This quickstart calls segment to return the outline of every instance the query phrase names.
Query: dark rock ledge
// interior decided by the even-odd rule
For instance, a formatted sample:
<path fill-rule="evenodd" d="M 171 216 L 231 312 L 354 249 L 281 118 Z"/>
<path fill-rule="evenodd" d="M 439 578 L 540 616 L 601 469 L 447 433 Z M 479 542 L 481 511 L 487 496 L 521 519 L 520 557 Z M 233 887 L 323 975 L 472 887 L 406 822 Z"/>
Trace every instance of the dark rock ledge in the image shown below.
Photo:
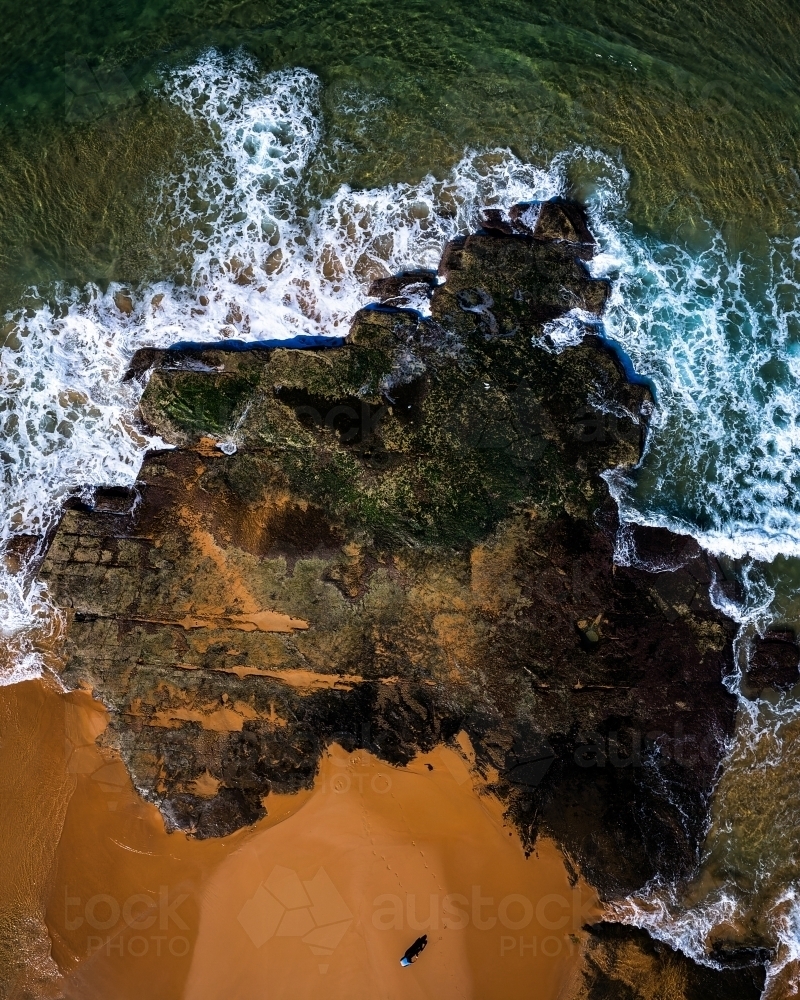
<path fill-rule="evenodd" d="M 160 807 L 168 825 L 203 837 L 224 835 L 263 816 L 265 794 L 310 786 L 326 744 L 363 747 L 396 764 L 466 729 L 483 773 L 489 776 L 528 845 L 547 831 L 606 899 L 640 889 L 650 878 L 681 879 L 695 871 L 713 782 L 737 706 L 719 681 L 731 667 L 733 626 L 709 601 L 709 583 L 720 568 L 690 540 L 658 531 L 636 531 L 637 550 L 661 572 L 614 566 L 612 556 L 618 521 L 600 471 L 638 461 L 652 403 L 646 386 L 629 384 L 614 354 L 594 335 L 556 355 L 542 346 L 543 324 L 576 307 L 600 315 L 609 289 L 585 270 L 593 242 L 579 206 L 561 200 L 487 215 L 485 229 L 447 245 L 437 277 L 421 270 L 376 283 L 375 293 L 388 301 L 357 313 L 346 345 L 328 350 L 193 350 L 140 352 L 131 373 L 152 372 L 141 405 L 141 419 L 177 448 L 148 454 L 134 490 L 98 490 L 92 507 L 75 502 L 66 510 L 40 572 L 67 618 L 64 684 L 89 686 L 112 712 L 106 740 L 118 748 L 140 791 Z M 429 291 L 431 318 L 396 306 L 409 286 Z"/>

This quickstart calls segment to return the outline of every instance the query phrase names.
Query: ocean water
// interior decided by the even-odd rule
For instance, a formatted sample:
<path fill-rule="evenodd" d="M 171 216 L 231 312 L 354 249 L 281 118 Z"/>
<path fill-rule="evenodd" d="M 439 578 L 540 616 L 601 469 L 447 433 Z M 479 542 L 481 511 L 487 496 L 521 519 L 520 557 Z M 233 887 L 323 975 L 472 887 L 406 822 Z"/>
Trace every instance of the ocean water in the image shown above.
<path fill-rule="evenodd" d="M 481 8 L 405 3 L 386 10 L 367 4 L 330 4 L 275 11 L 267 5 L 139 7 L 127 4 L 116 20 L 66 2 L 43 26 L 20 15 L 0 89 L 0 264 L 0 426 L 0 543 L 7 555 L 0 574 L 1 683 L 13 683 L 46 670 L 46 647 L 58 624 L 44 591 L 27 578 L 14 556 L 25 536 L 44 537 L 66 496 L 95 485 L 130 484 L 151 441 L 135 423 L 140 387 L 121 378 L 136 348 L 227 339 L 279 341 L 301 335 L 342 336 L 374 277 L 410 266 L 435 266 L 445 241 L 475 225 L 481 208 L 567 193 L 586 202 L 601 249 L 591 268 L 614 283 L 604 329 L 656 388 L 658 405 L 646 454 L 637 469 L 606 475 L 625 521 L 668 526 L 697 537 L 743 585 L 743 601 L 724 608 L 739 621 L 742 663 L 751 637 L 773 622 L 795 625 L 800 617 L 800 233 L 796 32 L 800 15 L 788 4 L 722 6 L 545 3 L 534 13 L 516 2 Z M 702 960 L 720 930 L 743 942 L 762 936 L 777 946 L 768 993 L 784 995 L 800 955 L 800 857 L 794 832 L 800 819 L 800 691 L 752 703 L 742 697 L 738 726 L 714 801 L 702 870 L 691 886 L 654 885 L 639 898 L 620 902 L 618 913 Z M 553 330 L 562 345 L 581 337 L 585 323 L 574 315 Z M 70 17 L 78 25 L 64 59 L 63 31 Z"/>

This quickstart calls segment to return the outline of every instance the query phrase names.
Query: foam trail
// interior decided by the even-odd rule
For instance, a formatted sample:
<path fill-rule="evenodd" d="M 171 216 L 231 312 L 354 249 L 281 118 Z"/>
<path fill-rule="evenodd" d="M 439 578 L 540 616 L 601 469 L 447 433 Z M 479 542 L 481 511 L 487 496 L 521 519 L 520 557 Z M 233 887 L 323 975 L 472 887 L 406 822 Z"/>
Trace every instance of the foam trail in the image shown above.
<path fill-rule="evenodd" d="M 784 892 L 777 898 L 771 915 L 777 942 L 776 955 L 768 970 L 764 997 L 778 999 L 783 995 L 796 995 L 800 986 L 800 940 L 800 898 L 796 886 L 786 887 Z M 781 974 L 786 969 L 789 973 L 787 979 L 781 984 Z"/>
<path fill-rule="evenodd" d="M 738 927 L 744 944 L 773 945 L 774 953 L 767 965 L 766 999 L 790 995 L 788 980 L 800 981 L 800 898 L 797 893 L 800 871 L 795 832 L 800 790 L 798 779 L 798 745 L 794 735 L 800 715 L 800 699 L 797 692 L 786 692 L 777 697 L 751 701 L 741 698 L 737 732 L 730 743 L 713 803 L 710 829 L 705 845 L 703 867 L 694 883 L 680 887 L 655 882 L 636 895 L 610 905 L 610 918 L 646 929 L 654 938 L 664 941 L 700 963 L 720 968 L 724 965 L 712 957 L 714 941 L 736 940 Z"/>
<path fill-rule="evenodd" d="M 688 908 L 683 905 L 672 887 L 657 884 L 649 887 L 641 896 L 609 904 L 608 917 L 646 930 L 654 939 L 663 941 L 702 964 L 721 969 L 721 964 L 709 959 L 706 947 L 707 936 L 715 927 L 734 920 L 739 910 L 739 902 L 734 895 L 722 889 L 716 891 L 699 905 Z"/>

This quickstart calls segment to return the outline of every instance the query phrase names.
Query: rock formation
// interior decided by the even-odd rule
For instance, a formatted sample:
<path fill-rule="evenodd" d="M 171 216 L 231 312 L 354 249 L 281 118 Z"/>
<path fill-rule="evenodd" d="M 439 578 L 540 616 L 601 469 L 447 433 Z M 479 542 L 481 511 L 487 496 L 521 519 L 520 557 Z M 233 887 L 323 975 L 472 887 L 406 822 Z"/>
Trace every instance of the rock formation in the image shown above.
<path fill-rule="evenodd" d="M 652 401 L 647 385 L 630 383 L 614 350 L 593 333 L 558 353 L 548 340 L 547 323 L 577 308 L 584 319 L 601 313 L 609 288 L 585 269 L 594 247 L 581 210 L 560 200 L 487 214 L 484 229 L 446 246 L 438 276 L 421 270 L 379 281 L 372 290 L 385 301 L 359 311 L 344 346 L 316 350 L 207 348 L 139 352 L 130 377 L 148 378 L 140 418 L 175 448 L 147 454 L 134 490 L 98 490 L 92 505 L 74 501 L 66 510 L 40 572 L 67 621 L 63 683 L 90 687 L 112 712 L 106 739 L 120 750 L 138 788 L 161 809 L 168 824 L 202 837 L 223 835 L 264 816 L 266 794 L 309 786 L 326 743 L 363 747 L 396 764 L 465 730 L 475 750 L 477 767 L 505 802 L 527 845 L 547 830 L 606 898 L 636 890 L 654 876 L 685 878 L 696 867 L 714 776 L 734 720 L 735 702 L 720 680 L 732 667 L 733 624 L 712 606 L 708 588 L 721 571 L 691 540 L 659 531 L 628 531 L 629 566 L 615 565 L 616 512 L 600 472 L 639 461 Z M 430 316 L 401 307 L 410 286 L 430 296 Z"/>
<path fill-rule="evenodd" d="M 765 689 L 787 690 L 795 685 L 800 679 L 800 653 L 794 633 L 788 630 L 768 630 L 763 637 L 754 637 L 745 677 L 746 690 L 757 696 Z"/>
<path fill-rule="evenodd" d="M 766 978 L 763 966 L 737 964 L 730 968 L 720 969 L 699 965 L 665 944 L 651 940 L 645 931 L 623 925 L 602 923 L 592 927 L 582 975 L 582 981 L 574 1000 L 650 1000 L 655 997 L 682 1000 L 732 1000 L 736 998 L 757 998 L 761 996 Z"/>

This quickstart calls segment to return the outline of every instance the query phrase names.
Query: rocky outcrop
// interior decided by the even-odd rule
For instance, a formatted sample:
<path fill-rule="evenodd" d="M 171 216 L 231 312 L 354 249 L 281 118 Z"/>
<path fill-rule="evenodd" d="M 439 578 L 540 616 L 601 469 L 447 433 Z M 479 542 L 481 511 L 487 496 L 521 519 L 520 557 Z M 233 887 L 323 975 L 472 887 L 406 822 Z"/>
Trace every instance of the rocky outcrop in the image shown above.
<path fill-rule="evenodd" d="M 582 973 L 583 983 L 576 996 L 582 1000 L 650 1000 L 654 997 L 682 1000 L 758 1000 L 762 993 L 766 978 L 763 965 L 754 963 L 726 969 L 718 969 L 698 964 L 666 944 L 651 940 L 645 931 L 623 925 L 602 923 L 592 928 Z"/>
<path fill-rule="evenodd" d="M 800 680 L 800 653 L 794 632 L 786 630 L 770 630 L 762 637 L 755 637 L 753 641 L 745 677 L 745 688 L 753 695 L 760 695 L 764 689 L 788 690 Z"/>
<path fill-rule="evenodd" d="M 641 529 L 632 537 L 641 559 L 615 566 L 616 514 L 600 472 L 638 461 L 652 404 L 648 388 L 628 381 L 615 353 L 594 334 L 557 354 L 547 340 L 547 323 L 576 308 L 583 317 L 601 313 L 609 288 L 584 268 L 593 244 L 578 206 L 562 201 L 487 216 L 485 229 L 447 245 L 438 277 L 423 270 L 383 281 L 374 291 L 388 300 L 358 312 L 346 344 L 329 350 L 185 350 L 142 353 L 132 367 L 133 378 L 150 371 L 140 416 L 175 449 L 148 453 L 134 490 L 99 490 L 93 503 L 68 507 L 40 572 L 67 619 L 63 683 L 88 686 L 112 711 L 106 739 L 118 747 L 140 790 L 160 807 L 168 823 L 203 836 L 223 835 L 264 815 L 266 794 L 309 786 L 326 743 L 365 748 L 394 763 L 466 730 L 482 774 L 504 800 L 528 845 L 547 829 L 606 897 L 637 889 L 653 876 L 684 877 L 695 867 L 714 776 L 734 720 L 735 702 L 719 681 L 731 667 L 733 624 L 711 606 L 708 587 L 720 568 L 689 540 Z M 430 317 L 396 305 L 411 287 L 430 299 Z"/>

